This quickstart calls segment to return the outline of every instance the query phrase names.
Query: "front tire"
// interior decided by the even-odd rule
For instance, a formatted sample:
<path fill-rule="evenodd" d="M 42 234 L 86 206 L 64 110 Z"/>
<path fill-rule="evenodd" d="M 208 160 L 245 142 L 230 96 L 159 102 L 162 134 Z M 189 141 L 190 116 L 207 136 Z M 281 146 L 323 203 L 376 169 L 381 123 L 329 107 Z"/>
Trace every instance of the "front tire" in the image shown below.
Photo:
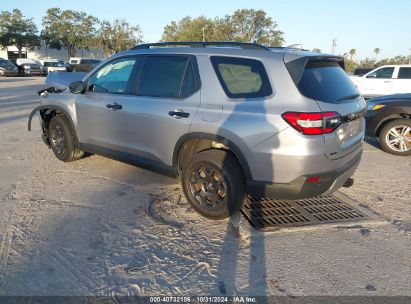
<path fill-rule="evenodd" d="M 241 209 L 245 196 L 245 190 L 244 179 L 241 168 L 234 156 L 228 152 L 221 150 L 211 149 L 199 153 L 193 156 L 186 167 L 183 171 L 182 180 L 182 184 L 183 190 L 188 201 L 195 210 L 203 216 L 210 219 L 218 220 L 226 218 L 231 216 Z"/>
<path fill-rule="evenodd" d="M 384 151 L 394 155 L 398 155 L 402 156 L 411 155 L 411 119 L 397 119 L 385 125 L 381 131 L 379 137 L 380 145 Z"/>
<path fill-rule="evenodd" d="M 57 114 L 50 120 L 49 127 L 49 140 L 50 146 L 54 153 L 56 157 L 60 160 L 65 162 L 69 162 L 77 160 L 83 157 L 84 151 L 80 150 L 78 146 L 74 131 L 70 126 L 68 119 L 63 115 Z"/>

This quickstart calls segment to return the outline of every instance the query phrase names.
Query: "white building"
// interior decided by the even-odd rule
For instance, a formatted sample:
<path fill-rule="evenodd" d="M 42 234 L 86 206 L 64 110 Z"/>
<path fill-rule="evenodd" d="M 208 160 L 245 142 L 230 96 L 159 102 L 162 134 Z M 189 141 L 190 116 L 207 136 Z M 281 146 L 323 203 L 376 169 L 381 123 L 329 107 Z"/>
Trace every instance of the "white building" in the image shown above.
<path fill-rule="evenodd" d="M 40 48 L 36 47 L 32 50 L 23 48 L 22 55 L 23 58 L 29 58 L 37 60 L 40 59 L 55 59 L 64 60 L 64 62 L 68 62 L 69 60 L 68 52 L 66 48 L 62 48 L 61 50 L 53 49 L 47 46 L 43 43 Z M 76 56 L 79 57 L 98 59 L 104 59 L 105 57 L 102 49 L 92 49 L 88 50 L 82 49 L 76 49 Z M 4 49 L 0 49 L 0 58 L 11 59 L 18 58 L 18 49 L 14 46 L 10 46 Z"/>

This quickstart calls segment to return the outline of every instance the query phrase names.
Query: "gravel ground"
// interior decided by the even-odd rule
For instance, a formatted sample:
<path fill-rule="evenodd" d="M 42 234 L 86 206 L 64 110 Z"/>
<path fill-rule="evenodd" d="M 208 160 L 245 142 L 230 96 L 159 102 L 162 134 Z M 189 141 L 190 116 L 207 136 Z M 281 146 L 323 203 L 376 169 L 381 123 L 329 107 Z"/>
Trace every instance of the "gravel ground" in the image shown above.
<path fill-rule="evenodd" d="M 371 218 L 365 221 L 281 229 L 266 233 L 255 231 L 241 215 L 228 220 L 215 222 L 202 218 L 189 208 L 176 181 L 152 172 L 94 155 L 72 163 L 59 162 L 41 140 L 40 128 L 35 118 L 32 132 L 27 132 L 27 116 L 37 100 L 34 91 L 44 86 L 42 78 L 1 78 L 0 83 L 0 295 L 83 295 L 113 296 L 126 295 L 222 295 L 339 296 L 343 295 L 386 296 L 402 295 L 411 296 L 411 190 L 411 157 L 396 157 L 382 152 L 375 143 L 366 143 L 362 161 L 355 175 L 355 186 L 337 193 Z"/>

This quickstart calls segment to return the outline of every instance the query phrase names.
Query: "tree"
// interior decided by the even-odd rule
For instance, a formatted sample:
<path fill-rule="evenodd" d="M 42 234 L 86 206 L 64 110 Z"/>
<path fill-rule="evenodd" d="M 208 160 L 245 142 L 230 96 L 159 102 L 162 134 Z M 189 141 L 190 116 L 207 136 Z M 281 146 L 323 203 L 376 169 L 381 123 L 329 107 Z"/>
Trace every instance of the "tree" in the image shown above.
<path fill-rule="evenodd" d="M 98 19 L 83 12 L 68 10 L 61 11 L 59 8 L 50 8 L 42 19 L 44 28 L 42 32 L 42 37 L 51 48 L 61 49 L 61 47 L 67 48 L 69 57 L 75 56 L 76 52 L 76 48 L 83 48 L 87 49 L 96 46 L 97 42 L 97 32 L 96 27 L 98 23 Z"/>
<path fill-rule="evenodd" d="M 379 48 L 375 48 L 374 51 L 374 52 L 377 58 L 378 54 L 379 56 L 380 50 Z"/>
<path fill-rule="evenodd" d="M 119 52 L 126 50 L 142 42 L 142 37 L 140 28 L 138 25 L 132 26 L 125 20 L 116 19 L 115 21 L 111 23 L 108 21 L 102 21 L 101 24 L 98 35 L 98 42 L 103 48 L 105 55 L 112 55 Z"/>
<path fill-rule="evenodd" d="M 11 46 L 13 45 L 17 47 L 19 54 L 20 59 L 22 55 L 22 50 L 24 47 L 28 47 L 32 48 L 41 45 L 39 36 L 37 35 L 38 31 L 36 26 L 32 18 L 26 19 L 22 14 L 20 10 L 14 9 L 12 13 L 6 11 L 0 12 L 0 46 L 5 47 Z"/>
<path fill-rule="evenodd" d="M 252 42 L 270 46 L 281 46 L 285 40 L 282 38 L 283 33 L 277 29 L 277 23 L 273 21 L 271 17 L 267 17 L 266 12 L 262 10 L 246 9 L 235 10 L 233 15 L 225 17 L 225 22 L 230 25 L 232 30 L 231 37 L 233 41 L 244 42 Z"/>
<path fill-rule="evenodd" d="M 263 44 L 269 46 L 281 46 L 284 41 L 282 32 L 277 29 L 277 23 L 267 16 L 263 10 L 242 9 L 234 12 L 234 15 L 227 15 L 222 18 L 215 18 L 214 20 L 201 16 L 197 18 L 185 17 L 178 22 L 174 21 L 165 26 L 162 37 L 162 41 L 203 41 L 224 41 L 247 42 L 251 42 Z"/>
<path fill-rule="evenodd" d="M 173 21 L 168 25 L 165 26 L 162 37 L 161 41 L 167 41 L 171 42 L 180 41 L 203 41 L 203 31 L 204 33 L 204 37 L 206 41 L 212 40 L 214 39 L 210 39 L 213 34 L 215 26 L 214 22 L 210 19 L 202 16 L 196 18 L 192 18 L 187 16 L 177 22 Z"/>
<path fill-rule="evenodd" d="M 318 48 L 314 48 L 312 51 L 312 52 L 321 53 L 321 50 Z"/>
<path fill-rule="evenodd" d="M 353 58 L 356 54 L 356 49 L 350 49 L 349 53 L 350 55 L 350 59 L 353 60 Z"/>

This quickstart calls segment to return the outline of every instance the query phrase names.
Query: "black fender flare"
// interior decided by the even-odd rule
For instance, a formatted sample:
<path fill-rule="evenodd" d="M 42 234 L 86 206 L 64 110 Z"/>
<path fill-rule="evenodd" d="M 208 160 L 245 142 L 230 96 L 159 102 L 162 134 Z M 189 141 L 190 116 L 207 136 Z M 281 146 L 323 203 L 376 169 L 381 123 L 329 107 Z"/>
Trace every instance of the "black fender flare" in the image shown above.
<path fill-rule="evenodd" d="M 51 105 L 41 105 L 43 106 L 39 106 L 33 109 L 29 116 L 28 121 L 28 131 L 31 131 L 31 122 L 33 117 L 36 113 L 37 112 L 43 110 L 55 110 L 55 111 L 63 114 L 68 118 L 70 125 L 73 129 L 73 130 L 77 130 L 76 129 L 70 115 L 69 114 L 65 109 L 59 106 Z"/>
<path fill-rule="evenodd" d="M 250 168 L 246 159 L 241 151 L 233 142 L 222 136 L 217 135 L 213 134 L 198 132 L 194 132 L 186 134 L 179 138 L 174 148 L 173 157 L 173 166 L 177 168 L 178 166 L 178 155 L 181 148 L 185 142 L 191 139 L 206 139 L 211 140 L 222 143 L 230 149 L 234 154 L 237 158 L 243 171 L 246 180 L 251 180 L 252 176 Z"/>
<path fill-rule="evenodd" d="M 407 118 L 403 116 L 406 116 L 411 117 L 411 107 L 403 106 L 391 106 L 382 109 L 378 116 L 379 119 L 374 131 L 374 136 L 378 137 L 380 132 L 386 123 L 395 119 L 398 119 Z"/>

